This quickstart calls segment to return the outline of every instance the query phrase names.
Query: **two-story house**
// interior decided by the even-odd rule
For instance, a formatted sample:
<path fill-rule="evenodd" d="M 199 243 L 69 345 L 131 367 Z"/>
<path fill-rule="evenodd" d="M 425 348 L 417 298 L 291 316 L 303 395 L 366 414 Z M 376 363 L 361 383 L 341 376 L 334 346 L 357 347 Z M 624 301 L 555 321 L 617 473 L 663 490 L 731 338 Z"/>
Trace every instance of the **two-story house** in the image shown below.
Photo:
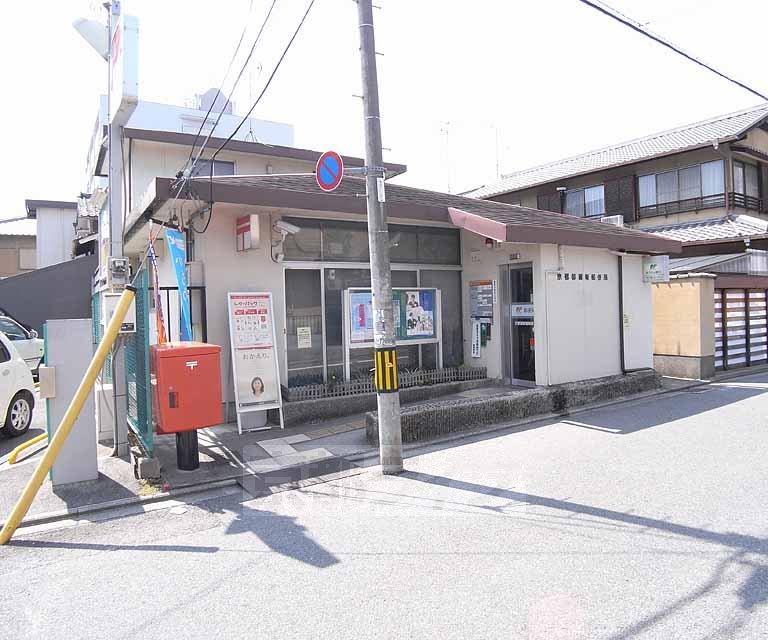
<path fill-rule="evenodd" d="M 670 374 L 691 377 L 709 377 L 716 368 L 742 367 L 767 361 L 766 316 L 768 272 L 758 270 L 766 263 L 756 251 L 768 249 L 768 104 L 750 108 L 505 175 L 499 181 L 468 192 L 469 196 L 542 209 L 580 218 L 592 218 L 640 229 L 682 242 L 682 259 L 671 261 L 675 286 L 655 287 L 655 366 Z M 685 258 L 714 256 L 727 254 L 730 260 L 689 261 Z M 700 274 L 706 272 L 715 274 L 710 280 Z"/>

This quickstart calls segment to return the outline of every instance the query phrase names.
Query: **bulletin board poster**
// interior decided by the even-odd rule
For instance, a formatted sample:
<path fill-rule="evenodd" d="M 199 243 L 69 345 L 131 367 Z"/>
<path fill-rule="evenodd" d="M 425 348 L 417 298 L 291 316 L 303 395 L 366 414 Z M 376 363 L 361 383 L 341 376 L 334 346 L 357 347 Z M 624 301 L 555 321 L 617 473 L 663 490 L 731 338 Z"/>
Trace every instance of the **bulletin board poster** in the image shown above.
<path fill-rule="evenodd" d="M 350 294 L 350 343 L 355 344 L 373 342 L 374 337 L 373 328 L 372 293 L 369 291 L 352 291 Z"/>
<path fill-rule="evenodd" d="M 401 316 L 399 326 L 399 340 L 422 339 L 436 338 L 435 295 L 435 290 L 406 290 L 404 291 L 396 291 L 395 295 L 401 296 L 398 304 Z"/>
<path fill-rule="evenodd" d="M 434 341 L 438 339 L 439 310 L 437 308 L 437 289 L 399 289 L 393 289 L 393 310 L 396 340 L 398 343 L 412 341 Z M 349 345 L 371 345 L 374 341 L 374 323 L 372 303 L 372 294 L 370 290 L 349 290 L 348 324 Z"/>
<path fill-rule="evenodd" d="M 273 408 L 281 405 L 281 401 L 279 367 L 275 347 L 275 329 L 271 293 L 229 293 L 229 314 L 234 384 L 238 411 L 243 410 Z"/>

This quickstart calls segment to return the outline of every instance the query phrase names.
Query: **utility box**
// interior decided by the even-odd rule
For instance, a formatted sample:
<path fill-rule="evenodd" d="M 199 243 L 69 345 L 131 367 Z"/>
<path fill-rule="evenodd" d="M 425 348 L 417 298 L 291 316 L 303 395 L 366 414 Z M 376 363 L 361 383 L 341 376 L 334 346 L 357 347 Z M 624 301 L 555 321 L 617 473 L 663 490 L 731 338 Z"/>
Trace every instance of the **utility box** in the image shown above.
<path fill-rule="evenodd" d="M 217 345 L 195 342 L 171 342 L 160 345 L 151 345 L 151 361 L 153 416 L 157 434 L 168 434 L 194 430 L 222 423 L 222 405 L 220 355 L 221 348 Z"/>

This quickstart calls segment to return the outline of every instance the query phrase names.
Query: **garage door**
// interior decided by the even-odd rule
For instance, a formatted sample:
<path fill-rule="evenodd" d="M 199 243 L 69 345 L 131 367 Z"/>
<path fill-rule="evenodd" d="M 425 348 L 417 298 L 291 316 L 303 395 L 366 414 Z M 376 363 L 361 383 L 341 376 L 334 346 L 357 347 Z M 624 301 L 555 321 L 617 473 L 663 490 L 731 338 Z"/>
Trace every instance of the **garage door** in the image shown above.
<path fill-rule="evenodd" d="M 715 366 L 719 369 L 728 369 L 751 366 L 765 363 L 768 357 L 766 305 L 767 299 L 767 291 L 762 289 L 715 289 Z"/>

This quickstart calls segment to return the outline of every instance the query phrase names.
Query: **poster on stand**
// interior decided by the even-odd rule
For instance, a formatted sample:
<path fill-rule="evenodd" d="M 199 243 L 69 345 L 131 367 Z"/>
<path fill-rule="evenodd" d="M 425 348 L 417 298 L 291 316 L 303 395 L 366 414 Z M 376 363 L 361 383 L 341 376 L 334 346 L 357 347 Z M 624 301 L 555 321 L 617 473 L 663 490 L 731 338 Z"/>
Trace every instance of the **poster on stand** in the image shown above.
<path fill-rule="evenodd" d="M 372 292 L 364 292 L 356 291 L 350 293 L 350 342 L 355 343 L 373 342 L 373 325 Z"/>
<path fill-rule="evenodd" d="M 405 292 L 406 304 L 405 317 L 406 315 L 405 335 L 409 338 L 416 338 L 433 337 L 435 334 L 435 309 L 434 292 L 425 290 L 409 290 Z"/>
<path fill-rule="evenodd" d="M 275 347 L 276 337 L 271 292 L 237 293 L 229 292 L 228 297 L 230 336 L 236 409 L 238 416 L 238 429 L 242 433 L 241 413 L 278 408 L 280 412 L 281 428 L 283 424 L 279 366 Z"/>

